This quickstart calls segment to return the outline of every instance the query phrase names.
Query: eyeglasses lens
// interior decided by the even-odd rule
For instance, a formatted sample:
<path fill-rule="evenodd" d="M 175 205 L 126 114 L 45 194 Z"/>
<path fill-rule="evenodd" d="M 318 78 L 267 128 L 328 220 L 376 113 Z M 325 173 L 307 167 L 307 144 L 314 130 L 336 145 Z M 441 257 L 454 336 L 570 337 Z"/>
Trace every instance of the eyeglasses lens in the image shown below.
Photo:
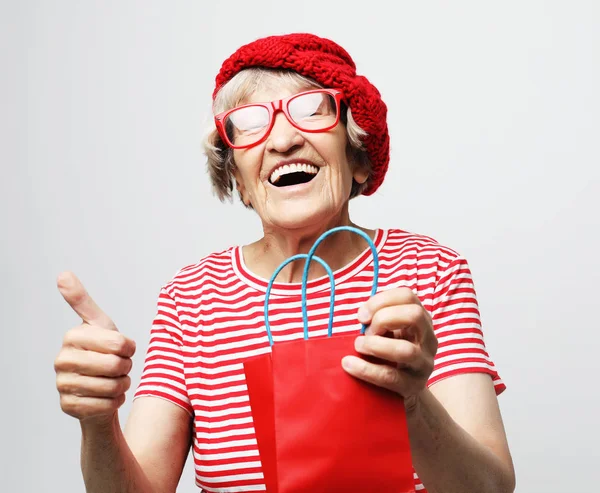
<path fill-rule="evenodd" d="M 336 121 L 338 114 L 337 102 L 333 96 L 325 92 L 312 92 L 298 95 L 289 101 L 287 107 L 288 113 L 294 124 L 301 130 L 314 131 L 324 130 L 331 127 Z M 225 120 L 224 124 L 228 139 L 236 146 L 250 146 L 263 138 L 270 125 L 270 114 L 268 108 L 262 105 L 251 105 L 238 108 L 230 113 Z"/>

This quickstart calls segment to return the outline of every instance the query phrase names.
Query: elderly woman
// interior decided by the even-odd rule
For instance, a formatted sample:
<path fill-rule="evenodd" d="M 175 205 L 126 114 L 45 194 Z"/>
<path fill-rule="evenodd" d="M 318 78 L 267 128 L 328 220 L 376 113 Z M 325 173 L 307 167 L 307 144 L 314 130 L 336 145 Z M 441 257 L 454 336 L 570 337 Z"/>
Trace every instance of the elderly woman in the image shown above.
<path fill-rule="evenodd" d="M 356 72 L 352 58 L 337 44 L 309 34 L 267 37 L 242 47 L 225 62 L 216 80 L 214 99 L 215 126 L 205 142 L 211 180 L 220 198 L 231 197 L 234 185 L 242 202 L 256 212 L 262 221 L 262 237 L 256 242 L 214 253 L 181 270 L 161 291 L 144 370 L 124 433 L 120 432 L 117 410 L 124 401 L 135 346 L 92 301 L 77 278 L 68 272 L 58 277 L 61 294 L 83 320 L 83 324 L 68 332 L 55 364 L 62 409 L 82 422 L 82 472 L 88 492 L 175 492 L 190 445 L 193 451 L 197 487 L 205 491 L 259 491 L 265 488 L 242 362 L 270 350 L 262 313 L 268 281 L 280 263 L 294 254 L 306 253 L 323 232 L 337 226 L 353 226 L 348 209 L 350 198 L 374 193 L 385 177 L 389 154 L 386 109 L 376 88 Z M 345 231 L 328 237 L 317 252 L 333 269 L 336 289 L 334 333 L 356 334 L 355 351 L 379 360 L 348 355 L 340 363 L 350 376 L 396 392 L 404 398 L 417 491 L 503 493 L 514 491 L 514 472 L 496 396 L 505 388 L 485 349 L 471 274 L 464 258 L 431 238 L 398 230 L 362 229 L 374 242 L 380 261 L 378 294 L 369 296 L 374 265 L 363 238 Z M 286 266 L 274 285 L 270 302 L 274 343 L 303 337 L 299 287 L 304 266 L 297 262 Z M 328 316 L 329 281 L 318 264 L 308 271 L 310 337 L 324 335 Z M 362 322 L 370 327 L 364 336 L 358 335 Z"/>

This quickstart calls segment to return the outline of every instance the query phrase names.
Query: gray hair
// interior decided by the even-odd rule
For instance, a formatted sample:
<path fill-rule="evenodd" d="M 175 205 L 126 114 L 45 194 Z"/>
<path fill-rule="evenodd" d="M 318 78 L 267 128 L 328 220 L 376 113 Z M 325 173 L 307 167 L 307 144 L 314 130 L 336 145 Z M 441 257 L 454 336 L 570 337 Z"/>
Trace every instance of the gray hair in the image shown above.
<path fill-rule="evenodd" d="M 283 83 L 299 89 L 304 88 L 320 88 L 324 87 L 315 81 L 292 71 L 277 69 L 270 69 L 259 67 L 252 67 L 241 71 L 222 87 L 217 94 L 213 106 L 213 113 L 217 114 L 239 105 L 259 88 L 278 88 Z M 212 120 L 206 132 L 202 143 L 207 159 L 208 171 L 214 191 L 221 201 L 232 198 L 235 164 L 233 158 L 233 150 L 223 142 Z M 349 107 L 342 107 L 341 120 L 345 125 L 349 146 L 349 151 L 353 165 L 368 172 L 369 178 L 363 185 L 353 181 L 350 198 L 354 198 L 359 195 L 367 188 L 372 172 L 371 164 L 361 139 L 368 135 L 354 120 Z"/>

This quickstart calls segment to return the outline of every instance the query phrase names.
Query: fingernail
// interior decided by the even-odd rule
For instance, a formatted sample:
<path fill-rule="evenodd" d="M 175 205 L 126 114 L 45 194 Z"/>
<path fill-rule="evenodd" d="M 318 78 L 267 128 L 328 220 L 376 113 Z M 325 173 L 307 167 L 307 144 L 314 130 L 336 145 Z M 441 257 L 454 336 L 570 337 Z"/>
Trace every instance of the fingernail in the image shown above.
<path fill-rule="evenodd" d="M 351 370 L 353 366 L 352 359 L 353 358 L 348 357 L 344 357 L 342 360 L 342 367 L 347 370 Z"/>
<path fill-rule="evenodd" d="M 370 313 L 366 306 L 364 305 L 365 304 L 361 305 L 358 311 L 358 318 L 361 323 L 366 323 L 369 321 L 370 317 Z"/>
<path fill-rule="evenodd" d="M 360 352 L 364 346 L 364 336 L 360 336 L 355 339 L 355 349 Z"/>

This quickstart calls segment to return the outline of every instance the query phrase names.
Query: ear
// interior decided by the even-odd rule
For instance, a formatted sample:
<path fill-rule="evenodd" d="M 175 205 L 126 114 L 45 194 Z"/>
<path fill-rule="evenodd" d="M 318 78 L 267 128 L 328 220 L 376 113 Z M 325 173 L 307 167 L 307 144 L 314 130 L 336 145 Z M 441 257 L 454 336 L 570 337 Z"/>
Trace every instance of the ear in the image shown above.
<path fill-rule="evenodd" d="M 348 141 L 346 152 L 349 165 L 351 170 L 354 181 L 360 185 L 364 184 L 368 180 L 369 176 L 369 172 L 367 170 L 368 166 L 361 165 L 365 160 L 363 155 L 364 151 L 360 151 L 352 147 Z"/>
<path fill-rule="evenodd" d="M 353 177 L 356 182 L 360 184 L 364 184 L 367 180 L 368 178 L 368 173 L 365 169 L 360 166 L 355 166 L 355 168 L 353 172 Z"/>
<path fill-rule="evenodd" d="M 241 174 L 236 167 L 233 171 L 233 175 L 238 193 L 243 203 L 247 207 L 251 205 L 249 196 L 248 194 Z"/>

